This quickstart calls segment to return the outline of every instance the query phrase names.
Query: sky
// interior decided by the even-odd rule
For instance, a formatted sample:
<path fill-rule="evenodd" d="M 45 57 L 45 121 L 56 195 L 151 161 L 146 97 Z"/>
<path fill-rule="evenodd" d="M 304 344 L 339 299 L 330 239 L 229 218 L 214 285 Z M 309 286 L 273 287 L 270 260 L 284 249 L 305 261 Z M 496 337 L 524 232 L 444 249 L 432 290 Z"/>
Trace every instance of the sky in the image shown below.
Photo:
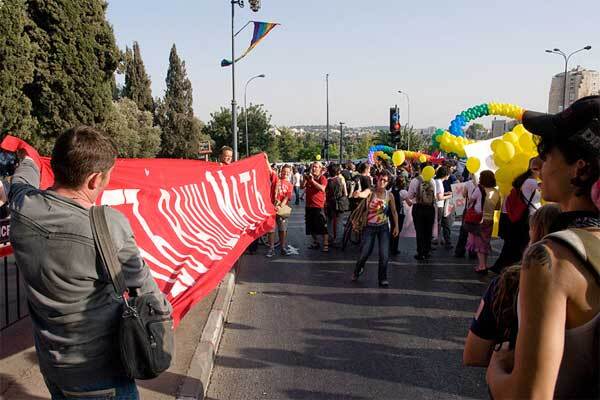
<path fill-rule="evenodd" d="M 405 91 L 410 97 L 410 123 L 417 128 L 432 126 L 446 128 L 457 113 L 474 105 L 491 101 L 513 103 L 532 110 L 547 111 L 551 76 L 564 70 L 563 57 L 543 52 L 548 48 L 559 48 L 568 53 L 590 44 L 593 49 L 573 55 L 569 68 L 579 65 L 589 69 L 600 70 L 600 0 L 583 0 L 572 2 L 549 0 L 446 1 L 438 0 L 403 1 L 395 0 L 262 0 L 261 11 L 253 14 L 247 3 L 245 8 L 236 7 L 236 30 L 251 20 L 281 23 L 250 54 L 236 65 L 236 96 L 238 105 L 243 106 L 245 82 L 254 75 L 265 74 L 267 78 L 252 80 L 247 91 L 248 103 L 264 104 L 276 125 L 324 125 L 326 121 L 326 96 L 325 75 L 329 73 L 330 124 L 344 122 L 349 126 L 388 125 L 389 107 L 399 104 L 403 124 L 407 122 L 407 98 L 397 92 Z M 219 66 L 222 58 L 231 58 L 231 6 L 228 0 L 110 0 L 107 13 L 120 48 L 138 41 L 155 97 L 163 96 L 170 48 L 175 43 L 179 55 L 185 62 L 194 93 L 194 112 L 201 120 L 208 121 L 212 112 L 231 105 L 232 92 L 231 69 Z M 249 28 L 236 37 L 236 54 L 240 54 L 249 44 L 252 32 Z"/>

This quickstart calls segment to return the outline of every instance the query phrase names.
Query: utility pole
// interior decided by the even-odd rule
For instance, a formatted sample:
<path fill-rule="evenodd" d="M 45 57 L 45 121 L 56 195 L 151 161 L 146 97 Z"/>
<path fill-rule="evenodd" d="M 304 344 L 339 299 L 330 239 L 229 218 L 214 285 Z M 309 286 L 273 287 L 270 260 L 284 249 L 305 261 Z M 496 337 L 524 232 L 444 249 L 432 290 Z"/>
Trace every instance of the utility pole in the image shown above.
<path fill-rule="evenodd" d="M 343 125 L 345 124 L 344 122 L 340 122 L 340 147 L 339 158 L 339 162 L 340 166 L 342 164 L 343 154 Z"/>
<path fill-rule="evenodd" d="M 329 120 L 329 84 L 328 86 L 329 78 L 329 74 L 326 74 L 326 129 L 325 150 L 325 160 L 329 162 L 329 135 L 330 131 Z"/>

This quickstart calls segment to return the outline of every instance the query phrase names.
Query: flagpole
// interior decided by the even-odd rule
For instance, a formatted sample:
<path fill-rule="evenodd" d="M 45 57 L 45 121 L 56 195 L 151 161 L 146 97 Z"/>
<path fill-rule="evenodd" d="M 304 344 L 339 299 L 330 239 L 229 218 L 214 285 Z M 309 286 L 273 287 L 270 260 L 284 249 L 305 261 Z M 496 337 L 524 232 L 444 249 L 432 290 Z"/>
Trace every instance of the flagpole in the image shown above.
<path fill-rule="evenodd" d="M 237 110 L 235 86 L 235 6 L 236 4 L 243 8 L 243 2 L 240 0 L 231 0 L 231 32 L 232 64 L 231 63 L 232 70 L 232 103 L 231 101 L 232 109 L 232 123 L 233 145 L 233 151 L 234 161 L 238 161 L 238 143 L 237 120 Z"/>

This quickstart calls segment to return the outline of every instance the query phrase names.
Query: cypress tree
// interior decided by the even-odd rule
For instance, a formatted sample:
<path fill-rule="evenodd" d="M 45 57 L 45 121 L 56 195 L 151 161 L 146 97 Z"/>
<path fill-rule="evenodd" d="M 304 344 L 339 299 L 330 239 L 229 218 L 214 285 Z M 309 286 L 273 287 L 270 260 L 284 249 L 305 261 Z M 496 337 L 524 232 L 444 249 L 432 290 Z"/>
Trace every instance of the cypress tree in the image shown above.
<path fill-rule="evenodd" d="M 133 53 L 128 47 L 126 50 L 125 63 L 126 61 L 125 82 L 123 96 L 129 98 L 135 102 L 140 110 L 152 112 L 154 108 L 154 103 L 151 91 L 151 82 L 145 70 L 138 42 L 133 42 Z"/>
<path fill-rule="evenodd" d="M 10 133 L 31 141 L 34 122 L 30 116 L 31 108 L 31 102 L 23 92 L 23 87 L 32 81 L 33 75 L 35 49 L 24 30 L 30 25 L 26 12 L 25 0 L 13 0 L 0 3 L 0 133 L 10 132 Z"/>
<path fill-rule="evenodd" d="M 192 102 L 192 87 L 187 75 L 184 62 L 179 58 L 175 45 L 172 46 L 169 59 L 169 67 L 166 80 L 166 90 L 165 95 L 157 110 L 157 120 L 162 129 L 161 144 L 161 156 L 176 158 L 198 158 L 199 144 L 204 138 L 202 134 L 202 123 L 193 115 Z"/>
<path fill-rule="evenodd" d="M 32 41 L 39 45 L 40 49 L 36 56 L 33 82 L 25 86 L 25 92 L 32 102 L 32 115 L 37 119 L 44 143 L 41 149 L 45 154 L 49 152 L 56 137 L 64 130 L 75 125 L 84 124 L 99 126 L 107 117 L 111 109 L 113 85 L 113 75 L 119 61 L 119 53 L 111 26 L 107 22 L 105 14 L 107 3 L 103 0 L 28 0 L 28 12 L 35 26 L 29 33 Z"/>

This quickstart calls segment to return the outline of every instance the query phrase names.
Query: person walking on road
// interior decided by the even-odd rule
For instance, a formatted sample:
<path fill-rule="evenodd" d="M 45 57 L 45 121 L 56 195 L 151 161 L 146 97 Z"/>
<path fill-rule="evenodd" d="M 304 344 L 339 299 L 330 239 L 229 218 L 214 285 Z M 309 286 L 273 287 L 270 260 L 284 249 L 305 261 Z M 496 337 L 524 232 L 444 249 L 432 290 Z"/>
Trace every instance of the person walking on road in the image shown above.
<path fill-rule="evenodd" d="M 438 227 L 438 243 L 440 242 L 439 238 L 443 237 L 445 248 L 449 250 L 452 246 L 451 241 L 451 224 L 452 222 L 450 216 L 445 216 L 446 203 L 451 199 L 452 195 L 451 190 L 450 192 L 446 192 L 444 183 L 449 179 L 449 172 L 446 166 L 442 166 L 437 169 L 435 177 L 436 193 L 436 204 Z"/>
<path fill-rule="evenodd" d="M 413 204 L 412 213 L 413 220 L 416 233 L 417 253 L 414 257 L 417 261 L 422 261 L 430 258 L 431 247 L 433 228 L 435 221 L 435 204 L 437 191 L 433 179 L 425 180 L 420 174 L 411 181 L 408 192 L 408 197 Z M 420 169 L 421 171 L 426 167 L 425 163 Z"/>
<path fill-rule="evenodd" d="M 292 183 L 294 191 L 295 203 L 293 204 L 298 205 L 300 204 L 300 191 L 302 180 L 302 176 L 296 167 L 294 167 L 292 171 Z"/>
<path fill-rule="evenodd" d="M 494 221 L 494 214 L 496 210 L 500 210 L 500 195 L 496 187 L 496 181 L 494 173 L 488 169 L 480 173 L 479 184 L 469 195 L 468 209 L 472 209 L 476 215 L 480 217 L 480 222 L 475 224 L 468 224 L 477 228 L 469 231 L 466 249 L 470 252 L 476 252 L 478 260 L 478 265 L 475 269 L 475 272 L 482 273 L 487 273 L 487 260 L 488 256 L 491 252 L 491 244 L 490 244 Z"/>
<path fill-rule="evenodd" d="M 408 195 L 405 185 L 405 179 L 402 175 L 397 175 L 394 180 L 394 184 L 391 190 L 392 195 L 393 195 L 397 213 L 398 227 L 399 233 L 402 232 L 403 225 L 405 220 L 405 209 L 404 205 L 407 201 Z M 396 255 L 399 254 L 398 246 L 399 244 L 399 235 L 392 237 L 390 242 L 391 244 L 390 250 L 392 255 Z"/>
<path fill-rule="evenodd" d="M 306 234 L 312 236 L 312 244 L 308 247 L 311 249 L 320 249 L 320 243 L 318 237 L 322 236 L 323 245 L 322 252 L 328 252 L 329 248 L 329 242 L 326 218 L 324 210 L 325 206 L 325 192 L 327 185 L 327 179 L 323 174 L 323 167 L 321 163 L 317 161 L 311 164 L 309 173 L 305 174 L 302 186 L 305 191 L 306 201 L 305 216 Z"/>
<path fill-rule="evenodd" d="M 292 185 L 288 178 L 291 170 L 290 166 L 286 164 L 280 169 L 279 178 L 274 180 L 271 191 L 272 199 L 274 205 L 277 212 L 276 221 L 276 227 L 274 227 L 272 232 L 269 233 L 269 242 L 270 248 L 265 257 L 273 257 L 275 245 L 275 230 L 278 231 L 281 255 L 283 256 L 287 256 L 287 242 L 288 218 L 279 214 L 279 210 L 290 203 L 292 196 Z"/>
<path fill-rule="evenodd" d="M 339 229 L 342 224 L 342 219 L 343 215 L 349 208 L 347 189 L 345 180 L 341 173 L 340 165 L 335 164 L 331 164 L 327 167 L 329 176 L 326 192 L 326 209 L 327 223 L 330 239 L 330 243 L 334 248 L 337 244 L 336 241 L 342 242 L 342 234 L 339 233 Z"/>
<path fill-rule="evenodd" d="M 360 206 L 362 208 L 356 220 L 351 222 L 356 230 L 363 230 L 362 239 L 361 252 L 353 273 L 352 281 L 357 281 L 359 277 L 363 274 L 365 265 L 374 248 L 375 240 L 378 240 L 379 250 L 379 260 L 378 279 L 380 287 L 389 287 L 389 282 L 387 276 L 387 268 L 389 259 L 390 243 L 390 225 L 389 216 L 391 215 L 394 228 L 392 232 L 393 237 L 399 236 L 399 228 L 397 212 L 394 198 L 386 188 L 390 180 L 390 174 L 384 170 L 378 174 L 375 189 Z"/>

